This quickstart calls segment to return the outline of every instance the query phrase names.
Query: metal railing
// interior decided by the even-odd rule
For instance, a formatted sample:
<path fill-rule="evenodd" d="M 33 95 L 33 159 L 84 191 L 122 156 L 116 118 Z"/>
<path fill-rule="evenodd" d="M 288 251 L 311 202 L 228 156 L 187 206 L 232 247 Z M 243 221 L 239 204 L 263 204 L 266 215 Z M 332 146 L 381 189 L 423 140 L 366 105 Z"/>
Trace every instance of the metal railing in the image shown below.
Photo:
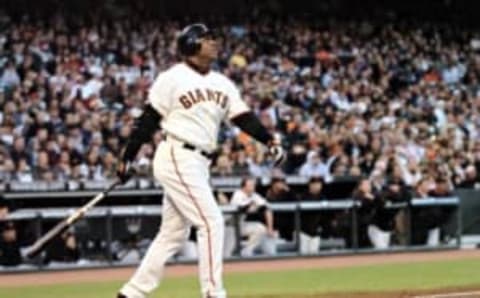
<path fill-rule="evenodd" d="M 61 197 L 76 197 L 94 195 L 96 190 L 100 190 L 105 188 L 113 182 L 113 180 L 96 181 L 92 180 L 78 181 L 72 180 L 62 182 L 58 181 L 53 182 L 39 181 L 35 181 L 35 183 L 26 183 L 14 181 L 2 184 L 0 184 L 0 191 L 4 193 L 5 198 L 9 199 L 24 198 L 42 198 Z M 157 181 L 147 178 L 132 179 L 123 185 L 119 186 L 112 194 L 123 196 L 131 195 L 131 191 L 139 192 L 144 195 L 155 195 L 162 194 L 162 189 Z M 243 177 L 233 176 L 231 177 L 211 177 L 211 185 L 215 190 L 226 191 L 237 189 Z M 309 178 L 300 176 L 287 176 L 286 183 L 290 185 L 304 185 L 308 183 Z M 269 185 L 271 181 L 271 177 L 263 177 L 259 179 L 260 185 Z"/>
<path fill-rule="evenodd" d="M 349 199 L 330 201 L 300 201 L 288 203 L 271 203 L 270 207 L 274 213 L 290 212 L 294 219 L 294 239 L 292 245 L 295 249 L 289 255 L 300 256 L 300 237 L 302 212 L 307 211 L 316 211 L 320 213 L 326 211 L 343 210 L 348 211 L 351 217 L 351 225 L 350 229 L 352 247 L 343 251 L 353 253 L 363 251 L 358 246 L 358 210 L 360 202 Z M 115 265 L 110 252 L 112 242 L 114 237 L 113 232 L 114 228 L 113 223 L 115 218 L 130 217 L 140 218 L 147 217 L 153 217 L 160 218 L 162 207 L 158 205 L 138 205 L 134 206 L 120 206 L 98 207 L 94 208 L 86 216 L 86 220 L 93 219 L 100 219 L 105 222 L 103 226 L 94 226 L 97 231 L 103 229 L 107 248 L 104 265 Z M 444 198 L 434 198 L 414 199 L 409 202 L 395 203 L 387 202 L 384 208 L 403 209 L 407 211 L 408 231 L 409 235 L 412 226 L 410 212 L 414 208 L 438 206 L 455 208 L 456 224 L 454 235 L 456 239 L 454 247 L 459 247 L 461 239 L 461 212 L 458 197 L 448 197 Z M 36 238 L 45 233 L 44 222 L 60 220 L 73 212 L 76 208 L 52 208 L 36 209 L 23 209 L 13 212 L 8 216 L 8 220 L 34 222 Z M 241 236 L 240 213 L 237 207 L 229 205 L 220 206 L 223 213 L 233 215 L 236 238 L 236 258 L 240 257 L 238 253 L 241 246 Z M 395 250 L 402 249 L 407 250 L 416 248 L 408 245 L 404 247 L 394 247 Z M 36 262 L 37 269 L 43 268 L 41 262 Z M 329 252 L 318 250 L 319 254 Z M 74 263 L 71 268 L 75 268 Z"/>

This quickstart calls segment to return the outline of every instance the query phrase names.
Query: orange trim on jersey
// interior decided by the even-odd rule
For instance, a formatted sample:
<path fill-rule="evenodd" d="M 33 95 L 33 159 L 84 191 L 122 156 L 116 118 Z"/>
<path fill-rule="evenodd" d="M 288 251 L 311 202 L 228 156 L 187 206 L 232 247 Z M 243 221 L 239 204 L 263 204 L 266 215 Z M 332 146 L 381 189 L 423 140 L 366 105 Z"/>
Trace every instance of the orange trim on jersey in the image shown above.
<path fill-rule="evenodd" d="M 171 148 L 171 157 L 175 167 L 175 171 L 181 183 L 185 188 L 189 197 L 192 201 L 206 227 L 207 231 L 207 239 L 208 247 L 209 261 L 208 259 L 209 267 L 209 273 L 210 281 L 215 288 L 216 285 L 213 276 L 213 261 L 212 252 L 211 235 L 210 228 L 206 219 L 197 201 L 193 195 L 190 189 L 183 179 L 178 169 L 178 166 L 175 158 L 173 145 Z M 211 297 L 210 296 L 207 291 L 207 297 Z"/>

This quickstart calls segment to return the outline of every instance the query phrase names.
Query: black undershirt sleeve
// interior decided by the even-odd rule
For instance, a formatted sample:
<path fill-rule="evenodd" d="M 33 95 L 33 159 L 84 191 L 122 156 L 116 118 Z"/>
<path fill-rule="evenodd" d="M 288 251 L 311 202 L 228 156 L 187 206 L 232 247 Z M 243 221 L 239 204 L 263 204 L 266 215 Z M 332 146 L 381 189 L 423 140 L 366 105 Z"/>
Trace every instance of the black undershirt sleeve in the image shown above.
<path fill-rule="evenodd" d="M 272 135 L 271 135 L 259 120 L 252 111 L 240 114 L 231 119 L 232 123 L 233 123 L 242 130 L 258 141 L 266 145 L 269 145 L 273 139 Z"/>
<path fill-rule="evenodd" d="M 150 105 L 147 105 L 142 115 L 136 119 L 133 129 L 130 135 L 124 152 L 122 158 L 123 162 L 131 161 L 135 158 L 141 146 L 146 142 L 150 141 L 155 131 L 159 129 L 159 124 L 162 118 L 160 114 Z"/>

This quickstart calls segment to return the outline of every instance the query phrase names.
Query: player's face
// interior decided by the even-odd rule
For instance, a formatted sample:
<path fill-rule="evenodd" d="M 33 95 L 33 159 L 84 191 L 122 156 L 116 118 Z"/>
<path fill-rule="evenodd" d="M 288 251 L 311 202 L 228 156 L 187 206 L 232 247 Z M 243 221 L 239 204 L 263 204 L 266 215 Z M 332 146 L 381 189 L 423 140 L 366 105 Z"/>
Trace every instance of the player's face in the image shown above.
<path fill-rule="evenodd" d="M 201 39 L 201 47 L 200 51 L 199 56 L 213 60 L 217 59 L 218 55 L 218 44 L 214 37 L 209 35 L 210 36 L 206 36 Z"/>
<path fill-rule="evenodd" d="M 251 194 L 255 191 L 256 185 L 256 181 L 252 179 L 250 179 L 246 181 L 244 189 L 247 194 Z"/>

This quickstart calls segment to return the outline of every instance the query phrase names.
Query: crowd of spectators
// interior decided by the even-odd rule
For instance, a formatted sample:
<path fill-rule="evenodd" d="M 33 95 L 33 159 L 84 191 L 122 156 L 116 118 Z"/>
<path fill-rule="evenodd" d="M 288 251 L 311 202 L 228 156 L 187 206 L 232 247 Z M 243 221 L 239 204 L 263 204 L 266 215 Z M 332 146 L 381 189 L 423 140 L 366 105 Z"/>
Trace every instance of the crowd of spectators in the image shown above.
<path fill-rule="evenodd" d="M 457 28 L 449 24 L 368 22 L 262 18 L 253 16 L 242 24 L 219 22 L 214 28 L 222 49 L 216 68 L 238 83 L 244 99 L 272 132 L 280 133 L 288 153 L 287 163 L 278 171 L 305 176 L 318 176 L 328 182 L 337 176 L 368 176 L 374 187 L 382 187 L 396 179 L 410 188 L 427 179 L 432 190 L 439 181 L 446 181 L 447 187 L 475 187 L 479 180 L 480 160 L 480 92 L 480 41 L 472 30 Z M 60 14 L 52 14 L 49 19 L 37 20 L 26 16 L 15 20 L 4 14 L 0 18 L 4 32 L 0 38 L 0 181 L 28 181 L 105 180 L 113 177 L 119 153 L 129 134 L 133 118 L 139 115 L 146 100 L 149 86 L 157 74 L 177 61 L 175 37 L 182 24 L 172 21 L 143 19 L 137 17 L 107 20 L 94 18 L 69 22 Z M 261 146 L 235 128 L 226 125 L 221 132 L 219 152 L 212 165 L 213 175 L 250 175 L 258 177 L 272 174 L 270 163 Z M 163 139 L 159 131 L 151 143 L 143 146 L 137 158 L 138 163 L 148 169 L 155 145 Z"/>
<path fill-rule="evenodd" d="M 264 16 L 254 12 L 240 22 L 208 17 L 221 46 L 221 55 L 213 67 L 232 78 L 241 91 L 243 98 L 271 132 L 279 134 L 288 153 L 287 163 L 274 170 L 263 147 L 227 123 L 220 132 L 218 153 L 212 162 L 212 175 L 259 177 L 274 175 L 298 175 L 310 178 L 304 193 L 295 193 L 283 179 L 274 179 L 264 195 L 258 218 L 246 213 L 245 221 L 251 228 L 252 246 L 243 247 L 242 255 L 252 255 L 260 234 L 268 238 L 299 239 L 301 253 L 316 253 L 322 239 L 341 235 L 351 247 L 349 215 L 334 211 L 302 212 L 299 235 L 295 235 L 292 215 L 287 213 L 268 213 L 265 206 L 274 202 L 329 199 L 324 191 L 325 186 L 340 176 L 357 177 L 360 182 L 351 196 L 361 203 L 358 212 L 358 245 L 382 248 L 405 243 L 406 223 L 404 211 L 384 209 L 386 202 L 403 202 L 413 198 L 450 196 L 454 188 L 480 188 L 480 37 L 474 29 L 445 23 L 431 23 L 424 21 L 346 21 L 298 16 L 294 18 Z M 175 39 L 180 29 L 192 20 L 153 19 L 135 13 L 120 18 L 80 15 L 73 18 L 54 12 L 46 19 L 27 14 L 19 18 L 0 11 L 0 183 L 17 182 L 85 180 L 101 181 L 113 178 L 120 153 L 129 135 L 134 118 L 140 114 L 146 102 L 149 87 L 158 73 L 178 61 Z M 414 210 L 411 215 L 415 228 L 410 243 L 436 245 L 440 240 L 440 228 L 449 212 L 439 207 Z M 0 265 L 14 266 L 22 262 L 15 223 L 4 220 L 0 228 Z M 47 254 L 46 261 L 77 261 L 80 254 L 75 236 L 66 232 Z M 159 131 L 150 143 L 141 148 L 136 160 L 148 177 L 155 147 L 163 138 Z M 255 181 L 247 179 L 253 186 L 243 186 L 246 198 L 252 196 Z M 5 203 L 0 202 L 0 220 L 6 219 L 8 211 Z M 243 201 L 224 198 L 225 203 L 242 205 Z M 233 240 L 229 240 L 229 256 L 234 252 Z"/>

